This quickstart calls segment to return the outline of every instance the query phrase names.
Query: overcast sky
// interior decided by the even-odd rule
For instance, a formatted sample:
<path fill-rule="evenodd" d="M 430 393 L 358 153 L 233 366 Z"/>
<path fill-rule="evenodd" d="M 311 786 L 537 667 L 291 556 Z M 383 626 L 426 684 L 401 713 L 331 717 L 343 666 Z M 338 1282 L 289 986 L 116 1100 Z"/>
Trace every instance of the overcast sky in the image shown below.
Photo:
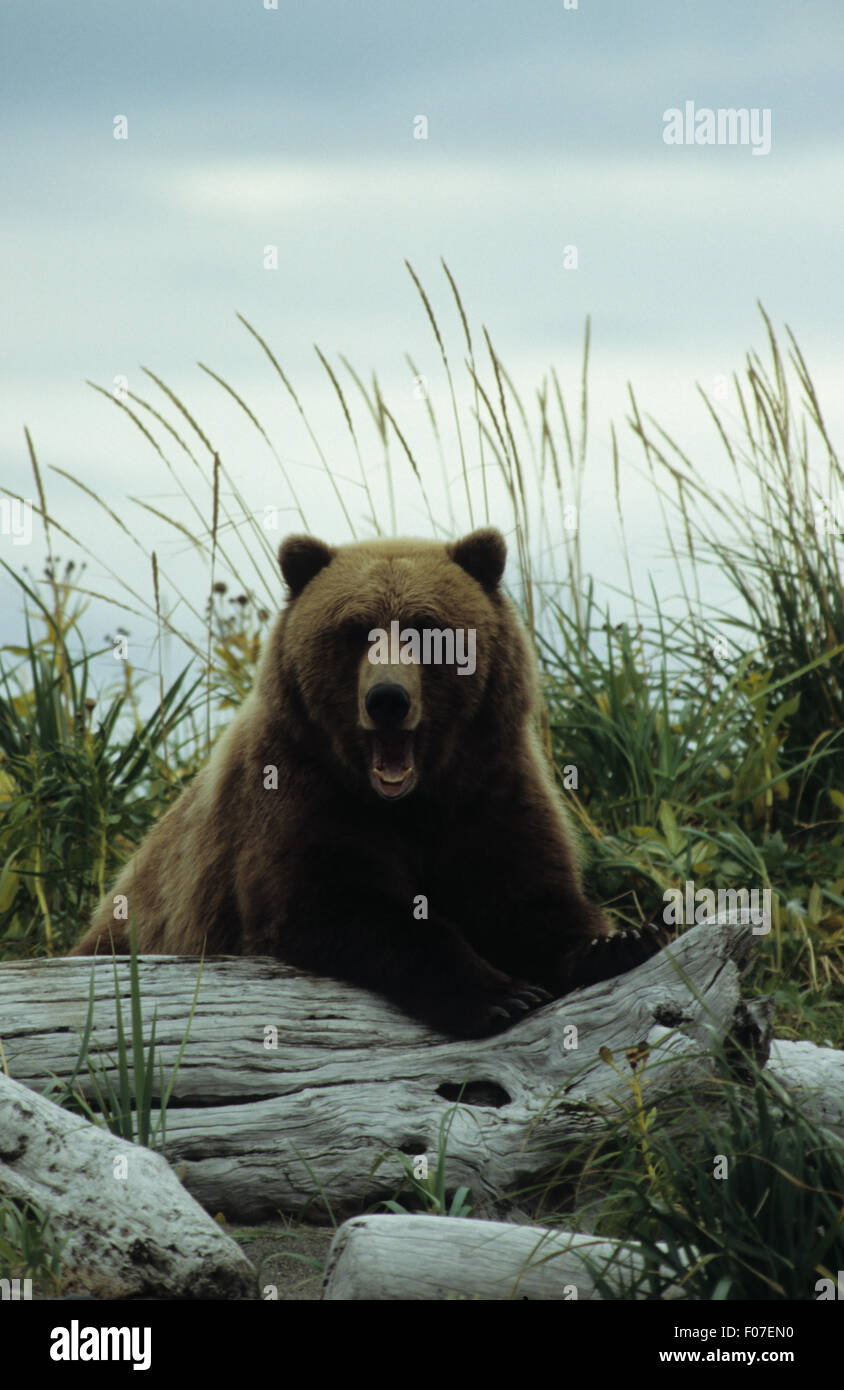
<path fill-rule="evenodd" d="M 235 317 L 239 311 L 264 336 L 295 386 L 329 461 L 353 480 L 358 468 L 333 390 L 312 349 L 316 341 L 340 374 L 342 352 L 366 380 L 376 370 L 389 405 L 430 474 L 437 518 L 449 526 L 434 443 L 404 353 L 416 360 L 445 429 L 450 400 L 424 310 L 402 262 L 410 260 L 426 286 L 459 373 L 464 343 L 438 259 L 444 257 L 456 277 L 478 346 L 484 324 L 528 406 L 553 363 L 575 408 L 584 317 L 592 318 L 590 437 L 582 531 L 588 564 L 612 583 L 624 582 L 608 470 L 611 420 L 620 436 L 626 518 L 640 565 L 670 586 L 661 526 L 626 425 L 628 380 L 647 409 L 681 442 L 704 478 L 720 479 L 721 453 L 695 389 L 741 368 L 747 349 L 766 350 L 759 299 L 778 328 L 790 324 L 810 365 L 833 430 L 844 425 L 842 226 L 844 219 L 843 11 L 839 0 L 798 5 L 772 0 L 715 0 L 704 7 L 630 0 L 546 0 L 323 3 L 266 8 L 262 0 L 80 0 L 5 5 L 0 20 L 2 338 L 0 342 L 0 483 L 34 496 L 22 428 L 29 425 L 55 515 L 88 545 L 91 587 L 114 591 L 113 570 L 149 594 L 145 552 L 156 546 L 163 567 L 201 609 L 208 581 L 190 559 L 190 545 L 128 499 L 138 498 L 195 526 L 162 460 L 119 410 L 84 383 L 88 378 L 111 392 L 118 376 L 176 423 L 177 416 L 140 368 L 149 367 L 180 396 L 223 459 L 253 514 L 275 504 L 301 530 L 273 453 L 236 405 L 197 365 L 200 360 L 231 383 L 262 422 L 292 480 L 311 528 L 338 542 L 350 534 L 307 433 L 262 351 Z M 666 144 L 664 112 L 743 107 L 770 116 L 770 146 Z M 390 525 L 381 449 L 361 410 L 361 448 L 383 525 Z M 399 529 L 431 533 L 408 468 L 397 480 Z M 50 465 L 68 471 L 124 519 L 138 546 Z M 38 569 L 42 549 L 0 535 L 0 557 Z M 355 529 L 366 534 L 364 497 L 352 480 L 345 496 Z M 193 466 L 172 440 L 166 452 L 186 478 Z M 460 467 L 446 432 L 447 470 L 456 480 Z M 196 502 L 209 515 L 207 487 L 197 473 Z M 0 593 L 8 609 L 20 607 L 5 576 Z M 454 486 L 455 525 L 470 520 Z M 125 117 L 128 139 L 115 139 L 115 118 Z M 265 267 L 266 247 L 277 247 L 277 269 Z M 577 247 L 577 268 L 566 268 L 566 247 Z M 10 610 L 0 640 L 18 628 Z"/>

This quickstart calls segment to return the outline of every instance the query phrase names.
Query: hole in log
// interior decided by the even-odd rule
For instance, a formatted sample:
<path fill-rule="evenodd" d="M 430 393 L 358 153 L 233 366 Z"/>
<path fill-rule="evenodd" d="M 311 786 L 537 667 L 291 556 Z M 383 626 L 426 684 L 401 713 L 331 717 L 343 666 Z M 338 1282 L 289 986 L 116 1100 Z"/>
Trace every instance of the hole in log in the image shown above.
<path fill-rule="evenodd" d="M 399 1147 L 400 1152 L 408 1156 L 416 1156 L 426 1154 L 429 1150 L 429 1145 L 423 1141 L 411 1139 L 405 1139 Z"/>
<path fill-rule="evenodd" d="M 656 1023 L 668 1027 L 677 1027 L 690 1018 L 677 1004 L 665 1003 L 657 1006 L 653 1011 L 653 1018 Z"/>
<path fill-rule="evenodd" d="M 500 1108 L 510 1103 L 511 1098 L 504 1088 L 494 1081 L 484 1080 L 458 1084 L 452 1083 L 444 1083 L 437 1088 L 436 1094 L 448 1101 L 459 1101 L 464 1104 Z"/>

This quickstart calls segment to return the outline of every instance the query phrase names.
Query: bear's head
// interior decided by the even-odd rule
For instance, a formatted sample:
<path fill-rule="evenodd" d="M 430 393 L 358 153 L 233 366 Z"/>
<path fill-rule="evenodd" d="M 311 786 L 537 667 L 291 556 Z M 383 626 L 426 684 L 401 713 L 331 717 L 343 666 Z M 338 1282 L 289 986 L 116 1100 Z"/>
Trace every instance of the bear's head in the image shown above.
<path fill-rule="evenodd" d="M 309 536 L 291 536 L 282 543 L 278 558 L 290 596 L 262 671 L 265 698 L 279 681 L 287 717 L 298 715 L 327 763 L 386 801 L 398 801 L 416 790 L 430 792 L 479 775 L 484 760 L 505 754 L 518 727 L 530 713 L 535 682 L 533 658 L 517 613 L 500 588 L 506 557 L 505 541 L 498 531 L 487 527 L 450 544 L 422 540 L 380 539 L 334 547 Z"/>

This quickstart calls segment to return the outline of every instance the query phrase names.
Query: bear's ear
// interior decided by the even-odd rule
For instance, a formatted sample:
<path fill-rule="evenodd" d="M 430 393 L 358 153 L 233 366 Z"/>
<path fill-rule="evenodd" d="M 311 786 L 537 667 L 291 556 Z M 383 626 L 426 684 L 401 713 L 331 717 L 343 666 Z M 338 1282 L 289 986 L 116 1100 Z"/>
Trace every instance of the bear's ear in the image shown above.
<path fill-rule="evenodd" d="M 486 589 L 491 592 L 496 588 L 503 574 L 506 560 L 506 544 L 500 532 L 494 528 L 483 528 L 473 532 L 448 547 L 450 557 Z"/>
<path fill-rule="evenodd" d="M 279 562 L 282 575 L 289 588 L 291 597 L 297 597 L 312 578 L 331 562 L 335 551 L 325 543 L 309 535 L 295 535 L 287 537 L 282 543 L 279 552 Z"/>

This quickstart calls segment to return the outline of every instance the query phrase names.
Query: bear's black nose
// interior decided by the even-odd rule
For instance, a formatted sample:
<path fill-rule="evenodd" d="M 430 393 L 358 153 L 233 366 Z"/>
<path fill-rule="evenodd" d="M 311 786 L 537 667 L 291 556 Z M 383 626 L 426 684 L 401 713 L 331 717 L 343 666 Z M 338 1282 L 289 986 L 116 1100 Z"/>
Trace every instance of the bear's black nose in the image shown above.
<path fill-rule="evenodd" d="M 408 714 L 411 702 L 408 692 L 400 684 L 383 682 L 372 687 L 368 692 L 365 699 L 365 707 L 368 715 L 379 728 L 397 727 Z"/>

